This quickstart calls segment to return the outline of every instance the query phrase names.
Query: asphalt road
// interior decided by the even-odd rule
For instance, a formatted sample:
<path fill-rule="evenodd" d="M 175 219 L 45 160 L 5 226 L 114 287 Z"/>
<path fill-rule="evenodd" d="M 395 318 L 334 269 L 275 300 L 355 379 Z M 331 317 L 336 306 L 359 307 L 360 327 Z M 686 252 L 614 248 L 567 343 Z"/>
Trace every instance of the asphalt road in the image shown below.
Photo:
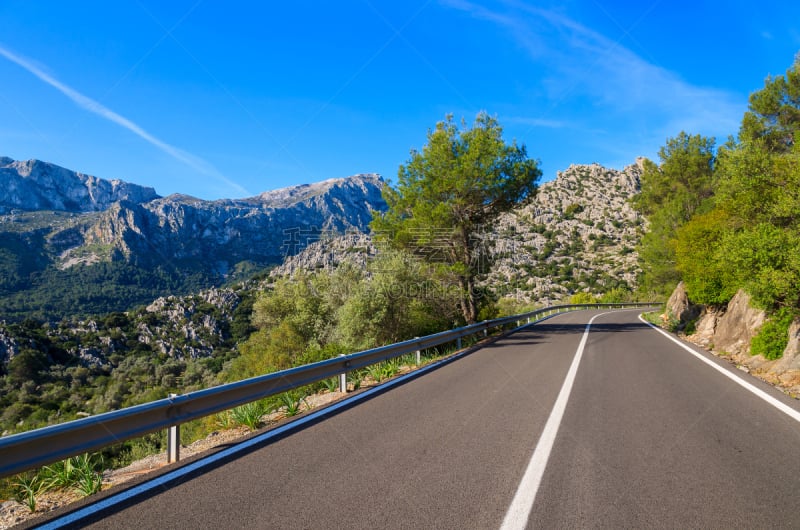
<path fill-rule="evenodd" d="M 492 345 L 271 442 L 261 444 L 103 510 L 82 521 L 70 521 L 69 527 L 158 529 L 253 528 L 480 528 L 549 528 L 800 528 L 800 423 L 726 377 L 638 320 L 638 312 L 583 311 L 559 316 L 516 333 Z M 523 497 L 533 454 L 544 459 L 524 516 L 515 523 L 507 517 L 513 499 Z M 564 416 L 549 422 L 556 427 L 551 450 L 542 458 L 543 433 L 561 392 Z M 799 411 L 798 403 L 712 357 L 712 361 Z M 562 390 L 583 338 L 585 342 L 572 387 Z M 585 338 L 586 324 L 594 316 L 593 324 Z"/>

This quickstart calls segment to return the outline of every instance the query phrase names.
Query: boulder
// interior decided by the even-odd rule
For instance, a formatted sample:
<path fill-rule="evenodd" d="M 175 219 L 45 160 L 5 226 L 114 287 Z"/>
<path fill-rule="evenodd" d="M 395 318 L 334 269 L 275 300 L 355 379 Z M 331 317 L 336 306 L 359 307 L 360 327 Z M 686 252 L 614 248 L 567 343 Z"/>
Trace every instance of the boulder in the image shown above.
<path fill-rule="evenodd" d="M 781 358 L 777 360 L 771 371 L 780 381 L 784 386 L 791 387 L 800 387 L 800 320 L 796 319 L 790 326 L 789 331 L 789 340 Z"/>
<path fill-rule="evenodd" d="M 753 308 L 750 304 L 751 299 L 749 295 L 740 289 L 729 303 L 725 312 L 719 319 L 717 323 L 714 341 L 715 348 L 735 356 L 743 354 L 749 355 L 750 342 L 760 329 L 766 318 L 766 313 L 762 310 Z"/>
<path fill-rule="evenodd" d="M 679 329 L 685 327 L 685 324 L 698 318 L 703 310 L 702 306 L 696 305 L 690 302 L 686 291 L 684 282 L 681 281 L 673 292 L 668 301 L 666 307 L 666 313 L 668 319 L 672 318 L 677 319 L 680 323 Z"/>

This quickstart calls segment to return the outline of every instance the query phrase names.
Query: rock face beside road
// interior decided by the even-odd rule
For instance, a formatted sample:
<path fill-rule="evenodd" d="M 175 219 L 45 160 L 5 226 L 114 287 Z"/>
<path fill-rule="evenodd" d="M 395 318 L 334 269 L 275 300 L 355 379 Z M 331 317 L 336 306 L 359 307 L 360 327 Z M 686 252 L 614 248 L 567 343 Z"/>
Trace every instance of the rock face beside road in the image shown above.
<path fill-rule="evenodd" d="M 668 302 L 663 319 L 666 324 L 679 331 L 685 330 L 688 339 L 696 344 L 730 360 L 755 375 L 782 388 L 787 392 L 794 395 L 800 395 L 800 321 L 793 322 L 788 331 L 788 343 L 781 357 L 776 360 L 769 360 L 760 355 L 751 355 L 751 342 L 768 318 L 765 312 L 752 306 L 750 296 L 741 289 L 725 307 L 710 307 L 692 304 L 688 299 L 683 282 L 676 287 Z"/>

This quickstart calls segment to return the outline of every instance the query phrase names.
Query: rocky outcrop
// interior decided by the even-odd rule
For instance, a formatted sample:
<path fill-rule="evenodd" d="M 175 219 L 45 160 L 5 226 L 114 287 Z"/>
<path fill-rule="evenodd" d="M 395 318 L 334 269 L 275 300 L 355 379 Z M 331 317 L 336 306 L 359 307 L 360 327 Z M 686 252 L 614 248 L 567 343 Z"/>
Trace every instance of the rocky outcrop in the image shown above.
<path fill-rule="evenodd" d="M 683 282 L 680 282 L 670 297 L 666 305 L 666 317 L 669 322 L 676 320 L 680 329 L 684 329 L 685 325 L 697 319 L 702 312 L 703 308 L 690 302 Z"/>
<path fill-rule="evenodd" d="M 53 164 L 36 160 L 18 161 L 5 157 L 0 157 L 0 181 L 4 182 L 0 190 L 0 214 L 16 209 L 29 211 L 38 210 L 53 210 L 71 212 L 89 212 L 103 211 L 115 202 L 123 200 L 137 204 L 146 202 L 159 198 L 154 189 L 140 186 L 119 180 L 107 180 L 66 169 Z"/>
<path fill-rule="evenodd" d="M 19 352 L 19 347 L 15 338 L 5 330 L 6 322 L 0 322 L 0 365 L 7 363 L 11 358 Z"/>
<path fill-rule="evenodd" d="M 763 310 L 752 307 L 750 296 L 741 289 L 724 308 L 714 307 L 693 306 L 686 296 L 685 288 L 680 284 L 673 293 L 664 316 L 666 321 L 668 315 L 684 315 L 683 326 L 691 320 L 696 308 L 700 308 L 700 315 L 697 319 L 693 331 L 686 338 L 696 344 L 732 361 L 743 369 L 769 382 L 777 385 L 792 394 L 800 394 L 800 321 L 796 321 L 790 326 L 787 346 L 781 358 L 776 360 L 767 360 L 762 355 L 753 356 L 750 352 L 751 340 L 757 335 L 767 318 L 766 314 Z M 687 313 L 681 313 L 682 309 L 686 309 Z"/>
<path fill-rule="evenodd" d="M 749 354 L 751 340 L 758 332 L 766 319 L 765 311 L 751 307 L 751 299 L 749 295 L 740 289 L 726 307 L 726 311 L 717 320 L 714 342 L 715 348 L 733 355 Z"/>
<path fill-rule="evenodd" d="M 749 358 L 750 345 L 752 338 L 758 333 L 766 318 L 765 311 L 751 307 L 751 297 L 740 289 L 725 308 L 693 306 L 700 309 L 700 316 L 696 323 L 694 331 L 689 337 L 693 342 L 726 355 L 733 356 L 745 360 Z M 685 291 L 680 284 L 669 300 L 685 296 Z M 688 319 L 682 319 L 681 323 L 686 323 Z"/>
<path fill-rule="evenodd" d="M 287 257 L 283 263 L 271 271 L 270 275 L 274 277 L 291 276 L 300 271 L 312 271 L 319 270 L 332 271 L 344 264 L 349 264 L 358 269 L 365 269 L 369 260 L 377 254 L 377 249 L 369 235 L 361 232 L 354 231 L 343 235 L 323 234 L 319 241 L 314 241 L 296 255 Z"/>
<path fill-rule="evenodd" d="M 769 370 L 779 384 L 790 389 L 796 394 L 800 394 L 800 320 L 795 320 L 791 325 L 789 329 L 789 340 L 781 358 L 774 362 L 773 366 Z"/>
<path fill-rule="evenodd" d="M 576 292 L 604 292 L 615 287 L 634 288 L 638 271 L 636 250 L 643 220 L 630 204 L 629 199 L 640 191 L 641 160 L 621 171 L 597 165 L 571 165 L 567 170 L 558 173 L 555 180 L 542 184 L 535 198 L 529 205 L 502 216 L 495 225 L 493 236 L 495 261 L 485 284 L 497 290 L 499 295 L 544 305 L 558 302 Z"/>
<path fill-rule="evenodd" d="M 99 323 L 95 319 L 64 321 L 47 327 L 47 336 L 51 344 L 60 346 L 82 366 L 103 366 L 108 364 L 110 355 L 135 353 L 149 355 L 161 353 L 176 359 L 193 359 L 209 357 L 233 346 L 229 344 L 231 322 L 244 294 L 251 288 L 257 288 L 256 284 L 250 285 L 241 284 L 236 288 L 212 288 L 191 296 L 171 296 L 159 298 L 147 306 L 124 313 L 108 315 Z M 5 364 L 18 353 L 20 340 L 27 340 L 34 348 L 43 349 L 47 348 L 15 335 L 7 323 L 0 321 L 0 365 Z M 149 347 L 144 350 L 138 344 Z"/>

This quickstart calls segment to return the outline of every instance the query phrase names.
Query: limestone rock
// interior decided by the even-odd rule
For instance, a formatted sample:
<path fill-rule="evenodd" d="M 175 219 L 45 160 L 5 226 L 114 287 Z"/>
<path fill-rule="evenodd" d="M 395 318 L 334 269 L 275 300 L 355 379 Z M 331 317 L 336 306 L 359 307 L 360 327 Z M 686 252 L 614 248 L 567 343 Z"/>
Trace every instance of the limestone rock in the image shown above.
<path fill-rule="evenodd" d="M 790 326 L 789 331 L 789 340 L 781 358 L 777 360 L 770 371 L 786 386 L 792 388 L 797 392 L 800 392 L 800 320 L 795 319 Z"/>
<path fill-rule="evenodd" d="M 678 320 L 683 326 L 687 323 L 698 318 L 702 311 L 702 307 L 691 303 L 687 294 L 684 282 L 680 282 L 671 295 L 666 305 L 666 310 L 667 316 Z"/>
<path fill-rule="evenodd" d="M 716 348 L 731 354 L 736 355 L 749 352 L 750 342 L 765 321 L 766 315 L 763 310 L 753 308 L 750 304 L 750 296 L 740 289 L 729 303 L 725 312 L 719 319 L 716 329 L 714 343 Z"/>
<path fill-rule="evenodd" d="M 720 314 L 715 308 L 705 307 L 702 312 L 695 325 L 695 332 L 689 337 L 691 341 L 705 348 L 710 349 L 714 349 L 714 340 L 716 329 Z"/>
<path fill-rule="evenodd" d="M 134 203 L 143 203 L 159 198 L 153 188 L 140 186 L 119 180 L 107 180 L 66 169 L 53 164 L 36 160 L 16 161 L 7 157 L 0 157 L 0 181 L 4 182 L 0 190 L 0 214 L 16 209 L 23 210 L 55 210 L 73 212 L 92 212 L 103 211 L 115 202 L 124 200 Z"/>

